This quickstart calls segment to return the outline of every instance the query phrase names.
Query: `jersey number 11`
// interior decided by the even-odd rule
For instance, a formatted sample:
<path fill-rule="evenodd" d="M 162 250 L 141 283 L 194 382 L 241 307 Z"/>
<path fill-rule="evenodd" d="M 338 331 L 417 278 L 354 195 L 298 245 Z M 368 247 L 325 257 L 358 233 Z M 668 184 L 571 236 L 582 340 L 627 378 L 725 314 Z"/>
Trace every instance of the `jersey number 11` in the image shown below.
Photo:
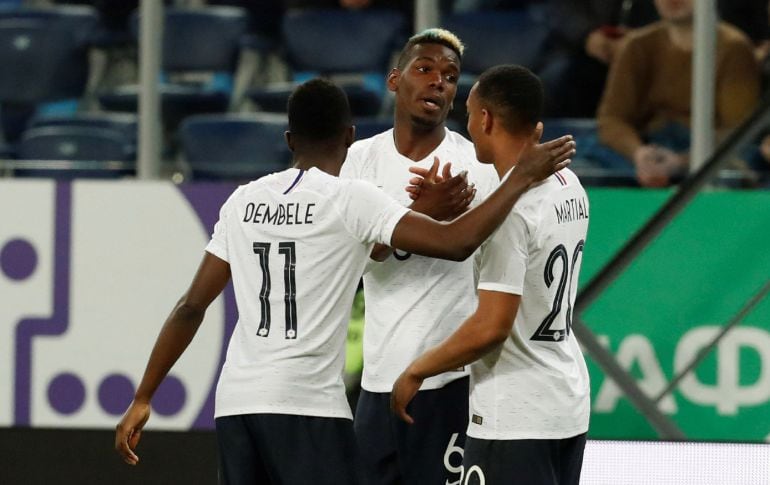
<path fill-rule="evenodd" d="M 278 253 L 284 255 L 284 284 L 285 292 L 284 296 L 285 308 L 285 339 L 297 339 L 297 317 L 295 276 L 296 258 L 295 242 L 279 242 L 278 247 Z M 261 321 L 256 335 L 262 337 L 267 337 L 270 331 L 271 317 L 271 308 L 269 299 L 271 288 L 271 279 L 269 265 L 269 256 L 271 243 L 253 242 L 253 252 L 258 255 L 259 262 L 263 277 L 262 284 L 259 296 L 261 309 Z"/>

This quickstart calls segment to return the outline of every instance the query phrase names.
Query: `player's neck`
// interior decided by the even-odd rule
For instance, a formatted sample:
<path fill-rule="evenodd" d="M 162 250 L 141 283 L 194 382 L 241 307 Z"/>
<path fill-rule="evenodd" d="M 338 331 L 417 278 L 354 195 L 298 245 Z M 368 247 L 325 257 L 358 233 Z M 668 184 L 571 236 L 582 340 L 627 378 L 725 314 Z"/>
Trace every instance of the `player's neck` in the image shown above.
<path fill-rule="evenodd" d="M 308 170 L 314 167 L 331 175 L 338 176 L 343 162 L 345 158 L 345 153 L 340 153 L 328 154 L 321 151 L 309 154 L 302 152 L 294 152 L 292 167 L 302 170 Z"/>
<path fill-rule="evenodd" d="M 394 141 L 396 149 L 401 155 L 414 161 L 418 161 L 422 160 L 432 153 L 441 143 L 445 136 L 445 128 L 443 124 L 432 128 L 427 128 L 423 130 L 409 123 L 400 123 L 397 121 L 394 127 Z"/>
<path fill-rule="evenodd" d="M 495 169 L 501 179 L 513 167 L 517 164 L 527 141 L 527 137 L 506 137 L 498 140 L 492 147 L 492 158 Z"/>

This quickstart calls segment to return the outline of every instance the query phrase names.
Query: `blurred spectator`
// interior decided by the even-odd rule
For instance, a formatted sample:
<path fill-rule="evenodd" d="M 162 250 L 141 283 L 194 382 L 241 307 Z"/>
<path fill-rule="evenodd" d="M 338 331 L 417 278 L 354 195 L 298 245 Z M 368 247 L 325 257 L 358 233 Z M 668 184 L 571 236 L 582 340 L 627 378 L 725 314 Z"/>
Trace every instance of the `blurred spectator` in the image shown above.
<path fill-rule="evenodd" d="M 549 0 L 548 20 L 552 26 L 554 57 L 559 55 L 567 58 L 559 89 L 550 91 L 549 116 L 589 118 L 594 116 L 605 85 L 609 65 L 614 57 L 623 37 L 630 29 L 644 26 L 658 19 L 658 15 L 651 1 L 607 0 Z"/>
<path fill-rule="evenodd" d="M 763 185 L 767 185 L 770 180 L 770 133 L 765 133 L 761 138 L 758 148 L 750 161 L 752 168 L 758 172 Z M 765 92 L 770 86 L 770 40 L 766 40 L 757 46 L 756 55 L 758 62 L 760 62 L 763 86 Z M 770 26 L 770 2 L 768 2 L 765 18 L 768 26 Z"/>
<path fill-rule="evenodd" d="M 610 149 L 600 157 L 604 165 L 619 168 L 632 162 L 637 179 L 642 186 L 657 187 L 668 185 L 686 172 L 689 161 L 689 127 L 691 108 L 693 29 L 693 0 L 655 0 L 655 5 L 662 20 L 646 27 L 630 32 L 625 38 L 614 59 L 598 114 L 599 138 Z M 721 21 L 717 26 L 715 117 L 717 135 L 720 139 L 742 121 L 756 105 L 759 94 L 759 73 L 751 42 L 743 32 Z"/>
<path fill-rule="evenodd" d="M 456 13 L 480 9 L 508 9 L 539 8 L 552 31 L 548 59 L 549 69 L 540 74 L 548 87 L 546 113 L 550 117 L 574 117 L 585 118 L 594 117 L 604 88 L 610 64 L 624 35 L 630 30 L 650 24 L 659 18 L 653 2 L 646 0 L 445 0 L 441 3 L 444 10 Z M 770 37 L 765 21 L 767 0 L 718 0 L 718 9 L 723 20 L 740 28 L 757 44 Z M 770 53 L 770 42 L 766 50 Z"/>
<path fill-rule="evenodd" d="M 551 33 L 546 47 L 548 54 L 543 57 L 543 64 L 538 72 L 546 88 L 546 100 L 545 113 L 547 117 L 589 118 L 594 116 L 600 98 L 603 91 L 609 63 L 622 36 L 628 29 L 648 24 L 658 18 L 652 2 L 627 0 L 449 0 L 450 5 L 444 9 L 455 14 L 476 10 L 529 9 L 548 26 Z"/>

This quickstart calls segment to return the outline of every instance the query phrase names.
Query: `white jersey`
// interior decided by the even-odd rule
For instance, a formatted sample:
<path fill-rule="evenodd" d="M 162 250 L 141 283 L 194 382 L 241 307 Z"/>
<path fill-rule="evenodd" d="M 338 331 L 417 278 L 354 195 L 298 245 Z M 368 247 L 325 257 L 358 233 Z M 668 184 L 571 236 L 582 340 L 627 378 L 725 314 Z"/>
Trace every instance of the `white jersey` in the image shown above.
<path fill-rule="evenodd" d="M 393 229 L 407 210 L 370 184 L 360 181 L 342 180 L 314 168 L 309 171 L 290 169 L 261 178 L 237 189 L 223 206 L 207 251 L 230 264 L 239 315 L 239 319 L 230 341 L 217 389 L 215 416 L 263 413 L 352 418 L 342 379 L 347 325 L 356 288 L 374 242 L 389 244 Z"/>
<path fill-rule="evenodd" d="M 390 392 L 397 377 L 414 359 L 449 336 L 474 310 L 477 302 L 475 287 L 473 257 L 461 262 L 441 260 L 397 251 L 384 262 L 371 261 L 364 276 L 365 299 L 364 356 L 362 387 L 371 392 Z M 474 147 L 467 139 L 449 130 L 436 150 L 417 163 L 397 152 L 392 129 L 373 137 L 353 143 L 340 176 L 372 182 L 405 206 L 412 202 L 405 188 L 413 175 L 408 169 L 412 166 L 430 168 L 436 155 L 442 164 L 451 162 L 453 175 L 467 169 L 469 182 L 475 182 L 477 189 L 476 201 L 483 200 L 499 183 L 498 176 L 491 166 L 482 165 L 476 159 Z M 426 379 L 421 389 L 436 389 L 455 379 L 467 375 L 467 370 L 463 369 Z"/>
<path fill-rule="evenodd" d="M 479 289 L 522 295 L 521 302 L 509 337 L 502 346 L 471 365 L 470 421 L 467 433 L 470 437 L 493 440 L 528 439 L 561 439 L 587 432 L 590 412 L 589 376 L 579 345 L 569 328 L 588 225 L 589 209 L 587 196 L 576 175 L 565 168 L 523 194 L 505 221 L 483 247 Z"/>

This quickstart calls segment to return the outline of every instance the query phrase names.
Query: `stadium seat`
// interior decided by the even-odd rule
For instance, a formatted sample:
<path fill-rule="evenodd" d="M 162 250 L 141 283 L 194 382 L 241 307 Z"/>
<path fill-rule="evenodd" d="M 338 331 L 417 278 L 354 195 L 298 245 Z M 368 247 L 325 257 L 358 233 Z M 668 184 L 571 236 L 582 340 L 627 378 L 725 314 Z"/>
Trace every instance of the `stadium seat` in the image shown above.
<path fill-rule="evenodd" d="M 390 60 L 395 51 L 400 48 L 406 38 L 408 25 L 402 13 L 390 10 L 298 9 L 288 11 L 283 18 L 282 31 L 286 62 L 292 74 L 293 80 L 299 82 L 318 75 L 333 78 L 347 93 L 355 116 L 373 116 L 381 112 L 384 89 L 384 78 Z M 255 89 L 246 94 L 260 110 L 285 109 L 285 101 L 295 84 L 290 83 L 286 85 Z"/>
<path fill-rule="evenodd" d="M 25 131 L 19 143 L 17 159 L 36 161 L 14 170 L 14 176 L 26 176 L 68 178 L 115 178 L 135 174 L 135 143 L 121 131 L 105 127 L 52 125 L 35 127 Z M 69 161 L 86 163 L 59 164 L 55 165 L 44 161 Z"/>
<path fill-rule="evenodd" d="M 523 65 L 534 71 L 538 70 L 544 60 L 540 57 L 544 51 L 551 29 L 528 9 L 515 9 L 513 10 L 483 10 L 445 16 L 442 21 L 443 27 L 453 32 L 462 40 L 466 47 L 463 59 L 463 72 L 476 75 L 495 65 L 511 63 Z"/>
<path fill-rule="evenodd" d="M 286 116 L 272 113 L 256 113 L 252 114 L 199 115 L 192 116 L 184 120 L 179 129 L 180 148 L 184 159 L 189 166 L 193 179 L 236 180 L 250 180 L 269 173 L 286 169 L 290 165 L 291 153 L 286 144 L 284 136 L 288 123 Z"/>
<path fill-rule="evenodd" d="M 490 67 L 500 64 L 520 64 L 538 74 L 544 63 L 544 55 L 550 35 L 550 27 L 536 15 L 535 10 L 526 8 L 507 10 L 480 10 L 446 15 L 442 19 L 442 26 L 456 34 L 465 45 L 462 66 L 463 73 L 458 85 L 452 118 L 461 121 L 465 118 L 465 101 L 478 75 Z"/>
<path fill-rule="evenodd" d="M 370 117 L 354 118 L 355 132 L 355 139 L 358 140 L 365 139 L 383 132 L 392 128 L 393 128 L 393 118 Z"/>
<path fill-rule="evenodd" d="M 606 148 L 601 145 L 598 138 L 596 118 L 550 118 L 543 121 L 544 129 L 542 140 L 547 141 L 570 133 L 574 137 L 576 144 L 576 154 L 570 167 L 574 171 L 579 175 L 583 184 L 591 186 L 638 186 L 632 166 L 620 168 L 612 168 L 604 167 L 597 159 Z"/>
<path fill-rule="evenodd" d="M 550 118 L 543 121 L 543 140 L 548 140 L 569 134 L 573 135 L 578 142 L 586 137 L 595 135 L 597 130 L 597 121 L 593 118 Z"/>
<path fill-rule="evenodd" d="M 15 142 L 25 128 L 28 120 L 42 103 L 65 100 L 78 100 L 84 95 L 88 81 L 89 71 L 88 51 L 90 40 L 98 21 L 97 15 L 92 8 L 81 6 L 59 6 L 45 9 L 0 9 L 0 65 L 5 66 L 0 71 L 0 103 L 2 107 L 2 118 L 3 130 L 6 141 Z"/>
<path fill-rule="evenodd" d="M 169 132 L 173 132 L 182 119 L 193 114 L 224 112 L 230 107 L 232 88 L 232 77 L 236 70 L 241 39 L 247 32 L 249 20 L 245 10 L 235 7 L 172 8 L 165 10 L 162 62 L 162 69 L 165 81 L 161 86 L 161 107 L 164 124 Z M 132 85 L 120 87 L 99 96 L 99 102 L 106 110 L 136 112 L 138 104 L 138 86 Z M 138 12 L 132 18 L 132 27 L 135 37 L 139 37 L 139 25 Z"/>
<path fill-rule="evenodd" d="M 78 113 L 74 115 L 59 115 L 37 116 L 30 120 L 29 128 L 34 128 L 50 126 L 88 127 L 111 129 L 122 133 L 131 144 L 136 145 L 138 137 L 138 118 L 136 114 L 128 113 L 95 112 L 91 113 Z"/>

